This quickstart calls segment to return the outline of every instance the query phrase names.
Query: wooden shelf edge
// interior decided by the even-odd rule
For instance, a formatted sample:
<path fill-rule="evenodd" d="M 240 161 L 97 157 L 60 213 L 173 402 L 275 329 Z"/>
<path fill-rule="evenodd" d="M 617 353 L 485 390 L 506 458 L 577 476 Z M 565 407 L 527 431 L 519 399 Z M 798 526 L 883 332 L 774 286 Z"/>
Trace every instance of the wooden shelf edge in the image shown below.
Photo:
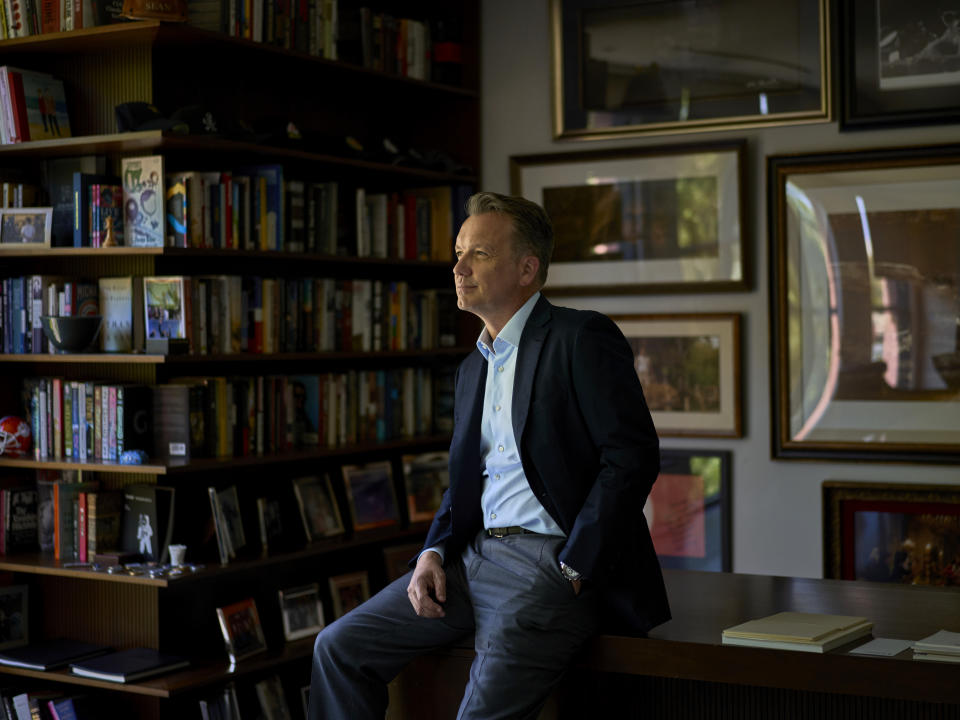
<path fill-rule="evenodd" d="M 170 584 L 168 580 L 163 578 L 153 578 L 123 574 L 111 574 L 104 572 L 96 571 L 83 567 L 67 567 L 72 563 L 68 561 L 56 560 L 51 557 L 34 553 L 10 556 L 0 556 L 0 570 L 35 575 L 45 575 L 78 579 L 103 581 L 117 583 L 143 585 L 157 587 L 166 587 Z"/>
<path fill-rule="evenodd" d="M 0 362 L 32 364 L 42 363 L 71 364 L 175 364 L 180 365 L 203 364 L 276 362 L 314 360 L 318 361 L 398 359 L 464 355 L 472 351 L 472 347 L 456 346 L 425 349 L 390 351 L 293 352 L 287 353 L 241 353 L 206 355 L 163 355 L 136 353 L 123 354 L 91 353 L 46 354 L 42 353 L 0 354 Z"/>

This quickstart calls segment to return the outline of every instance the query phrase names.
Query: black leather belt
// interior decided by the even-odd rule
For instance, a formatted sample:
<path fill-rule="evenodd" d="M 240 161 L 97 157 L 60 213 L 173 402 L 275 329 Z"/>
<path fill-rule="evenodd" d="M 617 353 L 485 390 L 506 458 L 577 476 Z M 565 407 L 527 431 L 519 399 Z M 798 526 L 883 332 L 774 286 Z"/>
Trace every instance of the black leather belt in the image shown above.
<path fill-rule="evenodd" d="M 532 531 L 522 527 L 516 526 L 509 526 L 511 527 L 491 528 L 487 528 L 485 531 L 489 537 L 502 538 L 509 535 L 522 534 L 537 534 Z"/>

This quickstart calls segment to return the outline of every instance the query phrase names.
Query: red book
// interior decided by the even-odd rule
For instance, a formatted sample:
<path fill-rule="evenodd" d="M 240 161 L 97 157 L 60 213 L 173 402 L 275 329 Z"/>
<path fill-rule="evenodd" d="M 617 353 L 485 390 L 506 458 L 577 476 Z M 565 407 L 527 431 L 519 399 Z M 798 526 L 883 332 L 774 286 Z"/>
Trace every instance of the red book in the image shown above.
<path fill-rule="evenodd" d="M 41 16 L 41 31 L 43 34 L 60 31 L 60 3 L 56 0 L 40 0 Z"/>

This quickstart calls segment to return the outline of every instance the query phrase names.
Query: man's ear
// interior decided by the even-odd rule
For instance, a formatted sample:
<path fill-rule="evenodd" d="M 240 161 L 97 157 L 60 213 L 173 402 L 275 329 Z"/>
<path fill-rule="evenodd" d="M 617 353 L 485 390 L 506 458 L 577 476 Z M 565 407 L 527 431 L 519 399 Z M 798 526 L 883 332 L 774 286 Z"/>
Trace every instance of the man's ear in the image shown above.
<path fill-rule="evenodd" d="M 536 281 L 539 269 L 539 258 L 533 255 L 528 255 L 523 258 L 521 262 L 521 273 L 520 286 L 526 286 Z"/>

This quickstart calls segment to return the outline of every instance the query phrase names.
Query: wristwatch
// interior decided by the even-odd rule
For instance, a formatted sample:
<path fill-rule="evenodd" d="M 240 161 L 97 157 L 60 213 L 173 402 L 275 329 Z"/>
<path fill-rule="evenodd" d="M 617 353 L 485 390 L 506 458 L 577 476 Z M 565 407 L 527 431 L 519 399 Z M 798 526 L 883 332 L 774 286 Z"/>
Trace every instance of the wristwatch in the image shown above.
<path fill-rule="evenodd" d="M 571 567 L 562 562 L 560 564 L 561 571 L 563 575 L 567 580 L 572 582 L 580 580 L 582 578 L 582 574 Z"/>

